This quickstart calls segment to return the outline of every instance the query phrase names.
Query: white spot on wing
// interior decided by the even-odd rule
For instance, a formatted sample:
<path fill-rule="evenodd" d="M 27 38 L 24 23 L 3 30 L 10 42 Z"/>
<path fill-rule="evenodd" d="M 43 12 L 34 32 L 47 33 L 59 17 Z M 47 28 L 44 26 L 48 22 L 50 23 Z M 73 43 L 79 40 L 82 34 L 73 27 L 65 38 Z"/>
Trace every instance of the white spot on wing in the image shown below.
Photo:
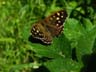
<path fill-rule="evenodd" d="M 61 18 L 65 17 L 63 16 L 62 14 Z"/>
<path fill-rule="evenodd" d="M 59 23 L 61 23 L 60 19 L 58 22 Z"/>
<path fill-rule="evenodd" d="M 58 16 L 60 16 L 60 13 L 57 13 Z"/>
<path fill-rule="evenodd" d="M 57 17 L 56 20 L 59 20 L 61 18 Z"/>
<path fill-rule="evenodd" d="M 59 24 L 56 24 L 56 26 L 59 26 Z"/>

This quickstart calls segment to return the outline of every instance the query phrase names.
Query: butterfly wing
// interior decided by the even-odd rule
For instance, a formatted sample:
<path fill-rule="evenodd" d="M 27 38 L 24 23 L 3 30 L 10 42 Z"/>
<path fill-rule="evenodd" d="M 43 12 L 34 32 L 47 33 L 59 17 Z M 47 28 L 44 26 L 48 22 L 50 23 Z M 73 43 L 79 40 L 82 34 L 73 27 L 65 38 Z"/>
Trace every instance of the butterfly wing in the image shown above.
<path fill-rule="evenodd" d="M 43 26 L 41 22 L 37 22 L 37 23 L 32 25 L 31 34 L 32 32 L 32 37 L 40 40 L 44 43 L 47 44 L 51 44 L 52 40 L 52 37 L 49 31 L 48 32 L 44 26 Z"/>
<path fill-rule="evenodd" d="M 58 36 L 61 32 L 63 29 L 63 23 L 64 23 L 67 16 L 67 12 L 64 10 L 60 10 L 62 11 L 59 11 L 46 18 L 44 21 L 45 24 L 47 29 L 49 30 L 52 36 Z"/>
<path fill-rule="evenodd" d="M 66 11 L 62 10 L 60 11 L 59 11 L 55 13 L 41 21 L 37 22 L 37 23 L 32 25 L 31 33 L 33 38 L 39 39 L 40 40 L 44 43 L 47 44 L 51 44 L 52 42 L 52 36 L 58 36 L 61 32 L 63 29 L 63 23 L 65 20 L 67 16 L 67 15 Z"/>

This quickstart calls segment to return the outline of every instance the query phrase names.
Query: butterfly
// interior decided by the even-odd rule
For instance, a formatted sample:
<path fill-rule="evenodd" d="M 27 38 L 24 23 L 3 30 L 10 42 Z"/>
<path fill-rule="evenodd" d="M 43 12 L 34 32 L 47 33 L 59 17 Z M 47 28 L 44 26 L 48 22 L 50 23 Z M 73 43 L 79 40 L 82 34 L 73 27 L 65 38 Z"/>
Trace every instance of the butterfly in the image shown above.
<path fill-rule="evenodd" d="M 31 33 L 31 34 L 33 38 L 41 40 L 44 44 L 51 44 L 52 42 L 52 38 L 59 35 L 63 29 L 63 23 L 64 23 L 67 16 L 67 12 L 65 10 L 62 10 L 58 11 L 49 16 L 42 20 L 37 22 L 34 24 L 32 24 Z"/>

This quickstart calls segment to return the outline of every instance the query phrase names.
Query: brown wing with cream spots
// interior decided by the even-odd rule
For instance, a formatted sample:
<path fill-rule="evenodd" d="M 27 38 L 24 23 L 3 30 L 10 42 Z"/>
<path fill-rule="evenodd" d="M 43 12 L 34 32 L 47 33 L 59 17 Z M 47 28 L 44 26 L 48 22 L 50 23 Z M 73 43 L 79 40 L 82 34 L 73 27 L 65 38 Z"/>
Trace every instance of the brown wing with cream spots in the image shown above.
<path fill-rule="evenodd" d="M 31 34 L 32 32 L 32 37 L 40 40 L 46 44 L 51 44 L 52 40 L 52 37 L 49 31 L 47 30 L 46 29 L 39 21 L 38 23 L 37 23 L 33 25 L 32 24 Z"/>
<path fill-rule="evenodd" d="M 66 11 L 62 10 L 60 11 L 59 11 L 46 18 L 43 20 L 36 23 L 32 25 L 31 33 L 33 38 L 39 39 L 40 40 L 44 43 L 47 44 L 51 44 L 52 43 L 52 39 L 53 37 L 51 36 L 58 36 L 61 32 L 63 29 L 63 23 L 65 20 L 67 16 L 67 15 Z"/>
<path fill-rule="evenodd" d="M 59 11 L 46 18 L 44 22 L 46 26 L 46 28 L 50 31 L 52 36 L 58 36 L 61 32 L 63 29 L 63 23 L 64 23 L 67 16 L 67 12 L 63 10 Z"/>

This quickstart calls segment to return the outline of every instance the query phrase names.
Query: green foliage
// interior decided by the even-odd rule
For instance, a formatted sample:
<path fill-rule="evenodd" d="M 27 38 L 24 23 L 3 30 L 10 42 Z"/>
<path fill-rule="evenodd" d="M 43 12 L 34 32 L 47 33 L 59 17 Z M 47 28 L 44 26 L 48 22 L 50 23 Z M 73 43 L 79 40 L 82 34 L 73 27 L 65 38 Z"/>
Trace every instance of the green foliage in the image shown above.
<path fill-rule="evenodd" d="M 96 57 L 92 58 L 92 55 L 95 55 L 96 51 L 96 1 L 88 0 L 79 0 L 81 1 L 71 0 L 46 0 L 0 0 L 0 72 L 85 72 L 83 71 L 87 72 L 88 70 L 91 72 L 91 67 L 89 63 L 92 63 L 91 58 L 93 59 Z M 37 43 L 33 42 L 30 41 L 30 32 L 32 24 L 33 24 L 39 20 L 51 14 L 51 12 L 54 12 L 62 9 L 66 9 L 68 16 L 64 24 L 64 29 L 61 35 L 58 36 L 53 38 L 53 41 L 51 45 L 45 45 L 41 43 Z M 92 72 L 96 72 L 96 71 L 93 67 L 92 70 Z M 95 63 L 92 64 L 96 64 L 96 61 Z M 96 65 L 94 66 L 95 68 L 96 66 Z"/>

